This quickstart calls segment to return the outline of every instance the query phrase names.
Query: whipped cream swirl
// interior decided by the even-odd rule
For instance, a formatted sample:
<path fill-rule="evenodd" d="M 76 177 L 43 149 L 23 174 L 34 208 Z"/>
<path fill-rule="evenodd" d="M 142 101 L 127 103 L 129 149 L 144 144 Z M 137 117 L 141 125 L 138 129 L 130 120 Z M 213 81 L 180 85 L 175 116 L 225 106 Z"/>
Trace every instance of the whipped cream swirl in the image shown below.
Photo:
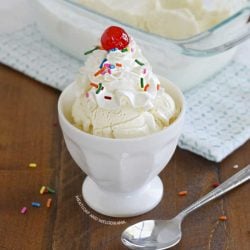
<path fill-rule="evenodd" d="M 160 88 L 160 84 L 159 80 L 155 74 L 153 74 L 150 64 L 142 54 L 140 49 L 132 38 L 130 38 L 130 42 L 127 48 L 123 49 L 124 50 L 113 49 L 109 51 L 101 50 L 96 50 L 88 56 L 84 66 L 81 70 L 78 82 L 82 88 L 83 87 L 88 98 L 94 98 L 98 106 L 105 109 L 118 109 L 127 105 L 144 110 L 148 110 L 154 107 L 154 103 L 155 99 L 163 94 L 164 90 Z"/>

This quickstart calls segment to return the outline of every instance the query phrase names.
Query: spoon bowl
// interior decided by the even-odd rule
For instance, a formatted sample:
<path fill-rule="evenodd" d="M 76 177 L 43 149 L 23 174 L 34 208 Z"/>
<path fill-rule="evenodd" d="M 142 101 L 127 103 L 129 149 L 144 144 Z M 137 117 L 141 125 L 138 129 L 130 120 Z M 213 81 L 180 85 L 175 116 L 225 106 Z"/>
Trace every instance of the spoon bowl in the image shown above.
<path fill-rule="evenodd" d="M 123 244 L 131 249 L 136 249 L 140 248 L 149 249 L 163 249 L 171 247 L 177 244 L 180 240 L 182 235 L 181 232 L 181 221 L 182 221 L 180 217 L 176 217 L 171 220 L 148 220 L 140 222 L 129 227 L 123 232 L 121 237 Z"/>

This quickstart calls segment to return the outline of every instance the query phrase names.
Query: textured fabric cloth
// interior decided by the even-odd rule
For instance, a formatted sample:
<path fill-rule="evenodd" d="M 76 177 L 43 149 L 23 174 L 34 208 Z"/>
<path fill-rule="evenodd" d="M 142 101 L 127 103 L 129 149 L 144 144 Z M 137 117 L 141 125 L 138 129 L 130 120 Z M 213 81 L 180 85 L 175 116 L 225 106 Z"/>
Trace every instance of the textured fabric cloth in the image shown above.
<path fill-rule="evenodd" d="M 179 142 L 180 147 L 191 151 L 213 161 L 219 162 L 250 138 L 250 65 L 248 68 L 246 57 L 250 58 L 249 45 L 236 58 L 237 60 L 233 62 L 226 67 L 218 74 L 200 85 L 185 93 L 187 104 L 187 109 L 184 129 Z M 43 83 L 62 90 L 70 83 L 74 80 L 76 73 L 82 65 L 81 62 L 64 53 L 44 40 L 34 24 L 30 24 L 14 32 L 0 32 L 0 61 L 5 64 L 34 78 Z"/>

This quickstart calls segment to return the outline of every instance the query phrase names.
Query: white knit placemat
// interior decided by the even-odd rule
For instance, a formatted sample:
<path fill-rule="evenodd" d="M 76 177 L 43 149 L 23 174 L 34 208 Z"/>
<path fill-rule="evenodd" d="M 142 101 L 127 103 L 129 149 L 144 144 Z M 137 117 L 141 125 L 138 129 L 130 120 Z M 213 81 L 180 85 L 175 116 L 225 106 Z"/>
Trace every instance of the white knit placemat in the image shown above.
<path fill-rule="evenodd" d="M 213 161 L 220 161 L 245 142 L 250 138 L 250 69 L 239 62 L 232 62 L 218 74 L 195 88 L 185 93 L 187 104 L 187 109 L 184 129 L 179 142 L 180 147 L 191 151 Z M 61 90 L 74 80 L 76 73 L 83 63 L 68 55 L 67 55 L 44 40 L 35 25 L 29 25 L 16 32 L 8 34 L 5 33 L 0 35 L 0 61 L 34 78 L 43 83 Z"/>

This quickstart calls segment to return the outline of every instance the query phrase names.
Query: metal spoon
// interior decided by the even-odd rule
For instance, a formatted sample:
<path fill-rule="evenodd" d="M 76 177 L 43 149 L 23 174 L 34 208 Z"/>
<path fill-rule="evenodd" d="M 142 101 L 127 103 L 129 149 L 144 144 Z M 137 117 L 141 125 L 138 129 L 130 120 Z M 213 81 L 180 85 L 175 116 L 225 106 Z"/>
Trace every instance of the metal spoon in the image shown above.
<path fill-rule="evenodd" d="M 171 247 L 177 244 L 181 239 L 182 234 L 181 231 L 181 224 L 183 219 L 190 213 L 198 208 L 231 190 L 243 183 L 250 180 L 250 164 L 243 169 L 231 177 L 216 188 L 181 212 L 177 216 L 170 220 L 150 220 L 142 221 L 127 228 L 122 234 L 121 239 L 124 245 L 131 249 L 149 249 L 155 250 L 166 249 Z"/>

